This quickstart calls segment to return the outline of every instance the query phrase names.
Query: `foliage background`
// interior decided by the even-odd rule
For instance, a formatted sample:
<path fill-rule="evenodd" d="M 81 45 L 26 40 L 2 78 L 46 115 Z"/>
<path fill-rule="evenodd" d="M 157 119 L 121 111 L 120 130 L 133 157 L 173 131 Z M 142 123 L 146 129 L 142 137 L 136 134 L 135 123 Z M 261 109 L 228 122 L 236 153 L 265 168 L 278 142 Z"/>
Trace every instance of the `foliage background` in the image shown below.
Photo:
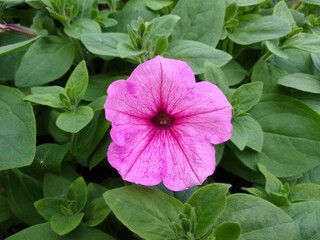
<path fill-rule="evenodd" d="M 136 0 L 0 0 L 0 185 L 0 237 L 10 240 L 31 239 L 55 240 L 60 239 L 214 239 L 218 240 L 285 239 L 320 239 L 320 99 L 320 2 L 316 0 L 291 1 L 277 0 Z M 126 78 L 137 65 L 157 55 L 184 60 L 191 66 L 199 81 L 207 80 L 219 86 L 233 105 L 233 131 L 231 140 L 216 147 L 218 168 L 201 187 L 197 186 L 183 192 L 170 192 L 162 186 L 150 187 L 135 186 L 122 181 L 105 159 L 110 137 L 108 133 L 110 125 L 104 118 L 103 106 L 107 87 L 114 80 Z"/>

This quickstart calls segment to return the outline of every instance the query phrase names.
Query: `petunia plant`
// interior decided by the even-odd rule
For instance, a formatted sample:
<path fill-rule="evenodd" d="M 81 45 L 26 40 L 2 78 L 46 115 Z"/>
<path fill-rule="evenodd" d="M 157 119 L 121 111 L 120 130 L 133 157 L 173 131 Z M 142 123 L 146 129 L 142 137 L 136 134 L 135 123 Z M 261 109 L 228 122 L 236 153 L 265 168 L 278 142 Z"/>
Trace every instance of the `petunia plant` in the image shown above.
<path fill-rule="evenodd" d="M 74 240 L 144 239 L 151 240 L 175 239 L 220 240 L 308 240 L 320 238 L 320 103 L 320 2 L 316 0 L 201 0 L 0 0 L 0 240 Z"/>

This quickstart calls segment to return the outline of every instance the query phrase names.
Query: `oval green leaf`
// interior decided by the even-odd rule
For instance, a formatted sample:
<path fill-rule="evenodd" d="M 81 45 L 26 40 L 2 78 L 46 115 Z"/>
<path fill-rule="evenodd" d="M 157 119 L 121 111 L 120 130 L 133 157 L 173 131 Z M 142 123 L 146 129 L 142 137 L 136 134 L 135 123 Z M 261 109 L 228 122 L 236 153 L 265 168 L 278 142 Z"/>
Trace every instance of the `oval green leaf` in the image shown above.
<path fill-rule="evenodd" d="M 215 222 L 222 213 L 224 209 L 226 202 L 226 195 L 230 186 L 226 184 L 211 184 L 201 188 L 194 193 L 192 195 L 188 201 L 188 204 L 195 208 L 196 216 L 194 235 L 196 238 L 200 238 L 206 234 L 212 227 Z"/>
<path fill-rule="evenodd" d="M 237 25 L 228 32 L 228 37 L 236 43 L 243 45 L 247 45 L 267 40 L 279 38 L 286 35 L 291 32 L 291 27 L 289 23 L 285 20 L 279 17 L 273 16 L 264 16 L 259 18 L 251 19 L 245 19 L 240 21 L 238 25 Z"/>
<path fill-rule="evenodd" d="M 25 46 L 26 46 L 31 43 L 38 39 L 40 37 L 37 37 L 30 39 L 20 42 L 7 45 L 3 46 L 0 47 L 0 56 L 4 55 L 19 49 Z"/>
<path fill-rule="evenodd" d="M 60 215 L 54 215 L 52 218 L 51 216 L 50 225 L 52 229 L 52 230 L 60 236 L 64 235 L 71 232 L 72 231 L 80 224 L 83 217 L 84 217 L 84 213 L 77 213 L 75 214 L 70 216 Z"/>
<path fill-rule="evenodd" d="M 69 234 L 63 236 L 59 236 L 55 233 L 52 230 L 49 223 L 41 223 L 43 224 L 34 225 L 18 232 L 10 237 L 6 238 L 6 240 L 25 240 L 29 239 L 36 240 L 69 240 L 73 239 L 80 240 L 114 240 L 116 239 L 107 234 L 97 229 L 87 227 L 82 224 Z"/>
<path fill-rule="evenodd" d="M 265 1 L 266 0 L 234 0 L 234 1 L 237 5 L 241 7 L 248 6 L 256 5 L 261 3 Z"/>
<path fill-rule="evenodd" d="M 84 34 L 92 34 L 101 33 L 101 29 L 99 24 L 95 21 L 91 19 L 87 18 L 82 18 L 84 19 L 80 19 L 74 22 L 70 25 L 67 25 L 64 29 L 65 33 L 69 36 L 73 38 L 80 39 L 81 35 Z"/>
<path fill-rule="evenodd" d="M 215 47 L 219 41 L 221 33 L 223 28 L 225 11 L 225 0 L 202 0 L 200 5 L 197 1 L 191 0 L 179 0 L 172 12 L 172 14 L 180 16 L 181 18 L 177 25 L 175 30 L 172 35 L 173 40 L 181 40 L 179 39 L 198 41 L 209 45 Z"/>
<path fill-rule="evenodd" d="M 80 106 L 73 112 L 65 112 L 60 114 L 56 121 L 56 125 L 62 130 L 72 133 L 76 133 L 78 132 L 86 126 L 92 119 L 94 115 L 93 109 L 87 106 Z"/>
<path fill-rule="evenodd" d="M 88 78 L 89 80 L 88 72 L 85 61 L 81 61 L 73 71 L 68 80 L 65 87 L 67 95 L 72 102 L 79 103 L 83 96 L 84 96 L 88 86 Z M 67 94 L 71 92 L 73 93 L 73 95 Z"/>
<path fill-rule="evenodd" d="M 320 36 L 316 34 L 302 33 L 295 35 L 291 38 L 284 44 L 283 48 L 295 48 L 300 49 L 311 52 L 320 52 Z"/>
<path fill-rule="evenodd" d="M 290 189 L 290 196 L 289 194 L 290 199 L 292 202 L 303 201 L 308 201 L 312 200 L 316 201 L 320 201 L 320 186 L 319 184 L 311 183 L 301 183 L 294 186 Z"/>
<path fill-rule="evenodd" d="M 171 57 L 185 61 L 190 65 L 193 70 L 195 74 L 200 74 L 204 72 L 204 63 L 207 62 L 214 64 L 219 67 L 223 66 L 231 60 L 232 56 L 223 51 L 214 48 L 206 44 L 199 42 L 188 40 L 178 40 L 170 43 L 168 52 L 169 52 Z"/>
<path fill-rule="evenodd" d="M 289 240 L 293 239 L 294 229 L 294 225 L 292 219 L 284 212 L 279 208 L 272 204 L 260 198 L 244 194 L 234 194 L 227 197 L 227 204 L 222 216 L 220 217 L 219 222 L 232 222 L 240 224 L 241 230 L 240 240 L 248 240 L 267 239 L 277 240 L 282 240 L 286 239 Z"/>
<path fill-rule="evenodd" d="M 293 73 L 295 74 L 286 75 L 282 77 L 277 81 L 280 85 L 292 88 L 306 92 L 315 93 L 319 94 L 320 92 L 320 77 L 315 76 L 313 75 L 302 73 Z"/>
<path fill-rule="evenodd" d="M 75 50 L 74 45 L 70 42 L 61 37 L 55 36 L 47 36 L 49 37 L 42 38 L 38 40 L 31 46 L 23 57 L 20 64 L 19 68 L 17 69 L 15 81 L 16 85 L 20 87 L 28 87 L 32 86 L 41 85 L 48 83 L 57 79 L 65 74 L 72 64 L 74 59 L 75 54 Z"/>
<path fill-rule="evenodd" d="M 117 218 L 127 227 L 133 232 L 145 239 L 159 240 L 168 239 L 175 239 L 175 233 L 172 224 L 179 222 L 179 214 L 182 209 L 182 203 L 166 194 L 146 187 L 136 186 L 127 186 L 107 191 L 103 196 L 105 200 Z M 123 206 L 131 206 L 127 208 Z"/>
<path fill-rule="evenodd" d="M 247 149 L 241 152 L 234 149 L 235 154 L 245 165 L 253 170 L 257 170 L 257 163 L 262 163 L 271 173 L 277 177 L 290 177 L 299 175 L 319 165 L 320 145 L 320 115 L 311 108 L 296 99 L 280 95 L 266 94 L 256 106 L 250 112 L 251 116 L 256 119 L 263 129 L 264 135 L 264 145 L 260 153 Z"/>
<path fill-rule="evenodd" d="M 120 42 L 126 42 L 130 41 L 128 35 L 129 34 L 114 32 L 116 33 L 111 33 L 91 34 L 87 34 L 81 35 L 81 40 L 87 49 L 91 52 L 98 55 L 112 57 L 119 57 L 119 53 L 118 52 L 117 47 Z"/>
<path fill-rule="evenodd" d="M 35 155 L 36 145 L 36 133 L 35 118 L 31 104 L 22 100 L 26 96 L 17 89 L 4 86 L 0 86 L 0 121 L 2 125 L 0 133 L 0 170 L 23 167 L 31 164 Z"/>
<path fill-rule="evenodd" d="M 288 207 L 285 211 L 293 220 L 295 224 L 295 235 L 293 240 L 313 240 L 320 239 L 320 226 L 319 222 L 320 216 L 320 201 L 309 201 L 305 202 L 295 203 Z"/>

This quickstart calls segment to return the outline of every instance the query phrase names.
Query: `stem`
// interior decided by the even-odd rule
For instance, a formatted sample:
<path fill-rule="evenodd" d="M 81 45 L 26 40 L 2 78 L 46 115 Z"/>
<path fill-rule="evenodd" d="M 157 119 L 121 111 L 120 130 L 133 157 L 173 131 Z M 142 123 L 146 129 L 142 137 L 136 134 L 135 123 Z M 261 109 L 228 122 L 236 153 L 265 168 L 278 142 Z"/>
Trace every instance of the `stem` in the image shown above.
<path fill-rule="evenodd" d="M 76 39 L 71 38 L 71 40 L 75 46 L 76 51 L 75 52 L 75 61 L 76 63 L 80 63 L 84 58 L 84 54 L 82 48 L 80 44 L 80 41 Z"/>
<path fill-rule="evenodd" d="M 75 150 L 75 148 L 77 144 L 77 134 L 76 133 L 72 133 L 71 136 L 71 146 L 70 151 L 72 155 L 73 155 L 73 154 Z"/>

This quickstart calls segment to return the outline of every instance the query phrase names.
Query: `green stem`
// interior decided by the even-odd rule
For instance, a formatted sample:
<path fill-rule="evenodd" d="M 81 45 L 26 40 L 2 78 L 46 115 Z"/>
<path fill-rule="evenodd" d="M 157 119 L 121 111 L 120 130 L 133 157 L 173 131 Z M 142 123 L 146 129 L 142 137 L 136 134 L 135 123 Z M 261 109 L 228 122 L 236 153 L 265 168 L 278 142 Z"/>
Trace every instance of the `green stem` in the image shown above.
<path fill-rule="evenodd" d="M 77 134 L 76 133 L 72 133 L 71 136 L 71 147 L 70 151 L 73 156 L 74 151 L 75 153 L 75 148 L 77 144 Z"/>

